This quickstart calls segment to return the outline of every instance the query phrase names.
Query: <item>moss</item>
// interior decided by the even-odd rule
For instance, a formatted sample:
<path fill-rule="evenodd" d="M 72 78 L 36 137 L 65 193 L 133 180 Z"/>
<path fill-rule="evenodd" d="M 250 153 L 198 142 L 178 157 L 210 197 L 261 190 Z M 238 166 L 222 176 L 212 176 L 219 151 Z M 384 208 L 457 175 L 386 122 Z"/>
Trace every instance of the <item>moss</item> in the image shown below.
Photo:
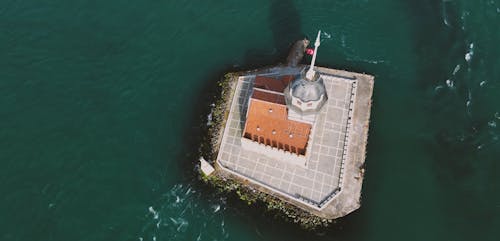
<path fill-rule="evenodd" d="M 212 119 L 203 143 L 207 143 L 208 144 L 207 148 L 201 148 L 204 149 L 203 154 L 210 160 L 216 160 L 218 142 L 221 136 L 224 125 L 228 115 L 228 111 L 229 107 L 233 84 L 236 80 L 236 74 L 232 73 L 226 73 L 217 83 L 219 89 L 217 93 L 213 98 L 213 103 L 211 113 Z"/>
<path fill-rule="evenodd" d="M 325 227 L 332 223 L 332 220 L 321 218 L 288 203 L 278 198 L 260 191 L 254 188 L 250 185 L 246 185 L 238 181 L 228 177 L 222 176 L 218 173 L 210 176 L 202 178 L 202 179 L 216 188 L 218 192 L 227 194 L 232 193 L 236 194 L 240 199 L 248 205 L 253 205 L 259 203 L 265 205 L 259 205 L 265 207 L 268 212 L 275 215 L 277 217 L 283 218 L 291 222 L 296 223 L 305 229 L 313 230 L 321 227 Z"/>

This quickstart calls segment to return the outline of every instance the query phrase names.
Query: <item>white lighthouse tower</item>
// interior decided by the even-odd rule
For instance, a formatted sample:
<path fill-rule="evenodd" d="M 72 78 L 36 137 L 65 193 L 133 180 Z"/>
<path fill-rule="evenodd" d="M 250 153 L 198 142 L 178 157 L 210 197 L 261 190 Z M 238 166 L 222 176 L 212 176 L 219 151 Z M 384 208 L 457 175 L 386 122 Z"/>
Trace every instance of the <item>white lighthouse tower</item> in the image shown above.
<path fill-rule="evenodd" d="M 301 72 L 287 87 L 284 91 L 285 99 L 288 109 L 288 118 L 294 120 L 310 123 L 314 123 L 317 114 L 328 99 L 324 83 L 320 75 L 314 70 L 316 58 L 320 44 L 320 37 L 321 31 L 318 31 L 318 35 L 314 44 L 315 48 L 310 66 L 304 68 Z"/>

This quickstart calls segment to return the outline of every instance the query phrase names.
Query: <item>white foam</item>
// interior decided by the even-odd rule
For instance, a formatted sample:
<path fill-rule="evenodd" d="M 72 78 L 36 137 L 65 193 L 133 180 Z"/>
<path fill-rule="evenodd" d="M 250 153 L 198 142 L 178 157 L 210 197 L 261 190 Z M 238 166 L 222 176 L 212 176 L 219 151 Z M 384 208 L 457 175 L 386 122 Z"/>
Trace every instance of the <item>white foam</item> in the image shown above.
<path fill-rule="evenodd" d="M 467 53 L 465 55 L 465 60 L 468 62 L 470 62 L 474 54 L 474 43 L 470 43 L 472 44 L 469 44 L 469 49 Z"/>
<path fill-rule="evenodd" d="M 215 213 L 219 211 L 220 209 L 220 205 L 214 205 L 212 208 L 214 209 L 213 213 Z"/>
<path fill-rule="evenodd" d="M 448 79 L 446 81 L 446 85 L 451 88 L 455 87 L 454 86 L 454 82 L 452 80 Z"/>
<path fill-rule="evenodd" d="M 450 26 L 449 22 L 448 21 L 446 16 L 443 16 L 443 22 L 446 26 Z"/>
<path fill-rule="evenodd" d="M 466 106 L 469 107 L 471 103 L 472 95 L 470 90 L 469 89 L 467 97 Z"/>
<path fill-rule="evenodd" d="M 448 19 L 448 17 L 446 9 L 446 5 L 445 3 L 449 1 L 443 0 L 442 9 L 442 13 L 443 23 L 447 26 L 449 27 L 450 25 Z"/>
<path fill-rule="evenodd" d="M 194 190 L 193 192 L 190 186 L 186 191 L 185 194 L 186 195 L 190 194 L 192 191 L 194 194 Z"/>
<path fill-rule="evenodd" d="M 328 33 L 325 31 L 321 30 L 321 38 L 324 39 L 331 39 L 332 35 Z"/>
<path fill-rule="evenodd" d="M 159 217 L 159 215 L 157 211 L 155 210 L 154 209 L 151 205 L 149 208 L 150 209 L 148 209 L 150 213 L 154 215 L 154 219 L 158 219 Z"/>
<path fill-rule="evenodd" d="M 209 126 L 213 125 L 212 124 L 212 119 L 213 111 L 212 111 L 208 114 L 207 118 L 207 122 L 206 125 Z"/>
<path fill-rule="evenodd" d="M 466 53 L 465 58 L 465 60 L 468 62 L 470 62 L 470 61 L 472 58 L 472 54 L 473 53 L 470 52 Z"/>
<path fill-rule="evenodd" d="M 184 232 L 187 228 L 187 227 L 189 224 L 186 220 L 182 218 L 178 218 L 177 222 L 178 226 L 176 230 L 179 232 Z"/>
<path fill-rule="evenodd" d="M 461 67 L 460 64 L 457 64 L 453 71 L 453 75 L 454 75 L 459 71 Z"/>
<path fill-rule="evenodd" d="M 382 60 L 367 60 L 365 61 L 372 64 L 376 64 L 383 63 L 386 61 Z"/>
<path fill-rule="evenodd" d="M 171 234 L 166 240 L 172 240 L 187 239 L 185 236 L 190 228 L 190 221 L 192 216 L 198 219 L 201 217 L 208 215 L 215 218 L 219 217 L 224 209 L 223 202 L 211 203 L 212 206 L 202 208 L 200 211 L 197 206 L 197 202 L 192 200 L 194 195 L 197 193 L 195 189 L 188 184 L 182 184 L 178 183 L 171 186 L 169 190 L 162 194 L 162 199 L 159 204 L 148 206 L 146 209 L 147 224 L 143 227 L 142 232 L 135 237 L 140 237 L 138 241 L 152 240 L 153 235 L 157 235 L 157 232 L 163 232 L 165 228 Z M 196 228 L 206 225 L 206 223 L 200 224 L 195 222 Z M 163 240 L 164 236 L 157 236 L 157 240 Z M 199 234 L 200 239 L 206 239 Z M 196 240 L 193 235 L 190 240 Z M 167 213 L 171 214 L 169 216 L 165 215 Z"/>
<path fill-rule="evenodd" d="M 223 234 L 227 237 L 226 231 L 225 228 L 225 222 L 223 219 L 221 225 L 222 234 Z"/>

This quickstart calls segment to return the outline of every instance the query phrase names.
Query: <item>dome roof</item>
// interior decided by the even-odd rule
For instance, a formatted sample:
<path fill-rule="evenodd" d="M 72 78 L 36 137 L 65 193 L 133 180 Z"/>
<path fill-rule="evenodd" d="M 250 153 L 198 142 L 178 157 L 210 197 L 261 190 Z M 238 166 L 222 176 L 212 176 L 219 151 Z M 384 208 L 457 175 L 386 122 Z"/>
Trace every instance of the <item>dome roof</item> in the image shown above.
<path fill-rule="evenodd" d="M 305 79 L 305 74 L 300 74 L 290 85 L 290 87 L 292 92 L 292 96 L 299 99 L 304 102 L 315 101 L 319 101 L 322 95 L 326 95 L 326 91 L 325 86 L 321 77 L 317 74 L 312 81 Z"/>
<path fill-rule="evenodd" d="M 317 113 L 322 107 L 326 102 L 328 98 L 325 86 L 323 80 L 320 75 L 316 72 L 312 80 L 306 79 L 306 72 L 307 68 L 305 68 L 287 87 L 284 92 L 285 100 L 288 108 L 301 115 Z"/>

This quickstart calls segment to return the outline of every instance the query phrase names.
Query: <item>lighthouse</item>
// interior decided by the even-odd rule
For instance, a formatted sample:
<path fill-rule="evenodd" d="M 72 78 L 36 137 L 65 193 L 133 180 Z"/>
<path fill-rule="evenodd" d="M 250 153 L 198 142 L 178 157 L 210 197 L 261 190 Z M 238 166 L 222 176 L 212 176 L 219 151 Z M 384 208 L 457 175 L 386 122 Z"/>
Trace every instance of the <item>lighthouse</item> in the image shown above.
<path fill-rule="evenodd" d="M 325 86 L 322 78 L 314 69 L 319 45 L 320 47 L 320 37 L 321 31 L 318 31 L 317 37 L 314 44 L 315 47 L 310 66 L 304 68 L 296 78 L 288 85 L 284 91 L 285 99 L 288 109 L 288 118 L 292 120 L 300 121 L 313 124 L 318 113 L 326 102 L 328 98 Z"/>
<path fill-rule="evenodd" d="M 217 154 L 214 173 L 226 179 L 221 182 L 238 183 L 242 189 L 257 193 L 265 203 L 270 201 L 267 197 L 282 201 L 284 205 L 290 204 L 292 209 L 301 209 L 324 220 L 342 217 L 359 208 L 362 187 L 370 113 L 374 76 L 316 66 L 316 60 L 320 43 L 321 31 L 317 33 L 313 48 L 308 50 L 309 41 L 305 39 L 296 41 L 287 58 L 287 64 L 263 68 L 254 71 L 234 73 L 224 80 L 231 88 L 223 90 L 224 102 L 220 107 L 222 111 L 214 112 L 224 130 L 215 129 L 217 133 L 211 141 L 214 150 Z M 312 55 L 311 64 L 300 64 L 305 51 Z M 205 164 L 201 160 L 201 165 L 208 174 L 211 170 Z"/>

